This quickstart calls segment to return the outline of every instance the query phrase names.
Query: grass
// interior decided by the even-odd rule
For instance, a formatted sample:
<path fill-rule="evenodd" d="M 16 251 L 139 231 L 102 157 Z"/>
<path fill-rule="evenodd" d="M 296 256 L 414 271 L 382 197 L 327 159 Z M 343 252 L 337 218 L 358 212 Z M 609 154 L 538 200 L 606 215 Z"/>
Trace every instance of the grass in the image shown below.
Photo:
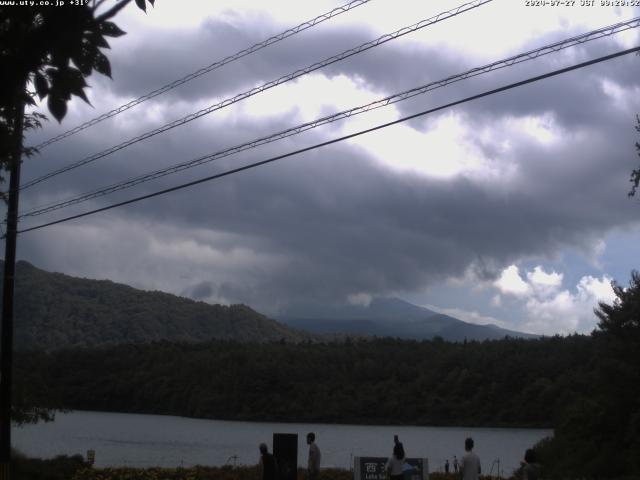
<path fill-rule="evenodd" d="M 20 454 L 14 452 L 12 463 L 11 476 L 12 480 L 258 480 L 258 472 L 256 467 L 233 467 L 229 466 L 219 467 L 198 466 L 186 468 L 135 468 L 125 467 L 93 468 L 80 455 L 68 456 L 60 456 L 47 460 L 27 458 Z M 353 480 L 353 475 L 351 471 L 343 469 L 323 469 L 319 476 L 319 480 Z M 457 480 L 460 478 L 454 474 L 432 473 L 429 480 Z M 304 469 L 298 469 L 297 480 L 307 480 Z"/>

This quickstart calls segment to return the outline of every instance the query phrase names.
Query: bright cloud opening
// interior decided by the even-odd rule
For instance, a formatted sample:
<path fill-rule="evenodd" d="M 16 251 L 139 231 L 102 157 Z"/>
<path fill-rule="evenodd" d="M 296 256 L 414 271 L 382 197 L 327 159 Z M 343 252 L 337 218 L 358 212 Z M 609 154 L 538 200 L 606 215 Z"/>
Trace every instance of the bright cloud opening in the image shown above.
<path fill-rule="evenodd" d="M 533 333 L 556 332 L 566 334 L 577 332 L 587 333 L 594 329 L 598 321 L 593 311 L 599 302 L 612 303 L 615 297 L 611 284 L 611 279 L 605 275 L 600 278 L 589 276 L 583 276 L 573 290 L 561 287 L 565 274 L 553 271 L 548 272 L 538 265 L 532 270 L 524 273 L 523 279 L 517 266 L 511 265 L 504 270 L 494 285 L 502 295 L 510 295 L 521 302 L 526 318 L 522 329 Z M 502 307 L 502 296 L 496 295 L 491 302 L 494 307 Z"/>
<path fill-rule="evenodd" d="M 499 279 L 493 285 L 500 290 L 504 294 L 509 294 L 517 296 L 522 296 L 530 293 L 531 287 L 524 281 L 520 275 L 518 267 L 514 265 L 511 265 L 503 271 Z"/>
<path fill-rule="evenodd" d="M 239 107 L 245 113 L 254 118 L 270 117 L 284 114 L 293 111 L 297 112 L 296 123 L 301 120 L 305 122 L 315 120 L 330 113 L 334 113 L 370 103 L 381 96 L 366 89 L 358 79 L 340 75 L 329 78 L 321 74 L 310 74 L 266 92 L 252 97 L 241 103 Z"/>
<path fill-rule="evenodd" d="M 469 138 L 469 132 L 460 115 L 449 114 L 434 119 L 430 130 L 426 132 L 417 130 L 406 124 L 401 124 L 352 139 L 351 143 L 358 145 L 383 164 L 393 169 L 413 172 L 442 179 L 447 179 L 463 173 L 476 172 L 482 177 L 491 175 L 491 167 L 481 151 Z M 364 128 L 371 125 L 360 124 L 359 127 Z"/>

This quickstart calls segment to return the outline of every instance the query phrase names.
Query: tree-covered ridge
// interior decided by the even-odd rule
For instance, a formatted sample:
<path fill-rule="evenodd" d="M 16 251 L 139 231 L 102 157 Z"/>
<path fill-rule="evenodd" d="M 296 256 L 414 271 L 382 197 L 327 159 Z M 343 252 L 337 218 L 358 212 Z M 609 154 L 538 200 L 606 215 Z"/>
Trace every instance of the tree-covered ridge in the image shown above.
<path fill-rule="evenodd" d="M 565 406 L 578 398 L 589 396 L 593 388 L 593 363 L 594 341 L 591 337 L 575 336 L 566 338 L 450 343 L 437 340 L 419 342 L 388 339 L 339 343 L 282 343 L 246 344 L 218 341 L 201 344 L 158 343 L 150 345 L 124 345 L 97 350 L 72 350 L 49 353 L 26 353 L 16 358 L 17 378 L 26 385 L 40 385 L 35 398 L 42 404 L 63 408 L 179 415 L 221 419 L 358 423 L 487 426 L 552 426 Z"/>
<path fill-rule="evenodd" d="M 222 306 L 198 302 L 158 291 L 148 292 L 106 280 L 88 280 L 40 270 L 26 262 L 17 262 L 15 305 L 15 349 L 46 350 L 74 347 L 94 347 L 130 343 L 145 343 L 163 340 L 186 342 L 200 342 L 215 338 L 257 342 L 281 340 L 298 341 L 310 338 L 308 334 L 282 325 L 243 305 Z"/>

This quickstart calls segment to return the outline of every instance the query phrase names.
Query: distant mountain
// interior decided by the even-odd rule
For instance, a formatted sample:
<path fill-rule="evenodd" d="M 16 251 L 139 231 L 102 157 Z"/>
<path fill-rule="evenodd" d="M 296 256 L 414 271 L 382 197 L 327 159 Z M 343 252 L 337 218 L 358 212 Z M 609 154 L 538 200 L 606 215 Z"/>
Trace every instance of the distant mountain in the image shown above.
<path fill-rule="evenodd" d="M 355 335 L 388 336 L 407 339 L 431 339 L 438 336 L 448 341 L 481 340 L 501 339 L 505 337 L 536 338 L 537 336 L 520 332 L 504 329 L 492 324 L 482 325 L 468 323 L 450 316 L 437 313 L 426 308 L 417 306 L 397 298 L 374 298 L 368 306 L 358 305 L 304 307 L 292 308 L 277 317 L 280 321 L 293 327 L 319 334 L 344 334 Z"/>
<path fill-rule="evenodd" d="M 244 305 L 221 306 L 204 303 L 157 291 L 144 291 L 106 280 L 89 280 L 41 270 L 21 260 L 16 266 L 16 272 L 14 345 L 16 349 L 53 350 L 71 347 L 95 347 L 129 343 L 146 343 L 157 341 L 201 342 L 213 339 L 224 339 L 248 342 L 262 342 L 284 340 L 294 342 L 309 339 L 314 335 L 299 331 L 270 319 Z"/>

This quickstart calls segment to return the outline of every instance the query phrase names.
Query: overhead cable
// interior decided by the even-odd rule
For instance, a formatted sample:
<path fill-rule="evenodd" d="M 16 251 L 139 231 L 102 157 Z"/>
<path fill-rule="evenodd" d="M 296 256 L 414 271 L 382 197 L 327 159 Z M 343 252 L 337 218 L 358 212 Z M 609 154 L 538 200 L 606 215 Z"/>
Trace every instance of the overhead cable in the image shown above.
<path fill-rule="evenodd" d="M 58 175 L 100 159 L 134 144 L 174 128 L 180 126 L 257 94 L 347 58 L 436 23 L 476 8 L 494 0 L 475 0 L 421 21 L 410 26 L 404 27 L 392 33 L 386 34 L 372 41 L 365 43 L 319 62 L 256 87 L 191 114 L 133 138 L 95 154 L 22 184 L 21 189 L 25 189 Z"/>
<path fill-rule="evenodd" d="M 608 26 L 522 53 L 436 81 L 398 93 L 386 97 L 367 104 L 322 117 L 270 135 L 256 139 L 210 154 L 119 182 L 60 201 L 43 206 L 33 208 L 19 215 L 19 218 L 36 216 L 136 186 L 143 183 L 201 165 L 304 132 L 323 125 L 344 119 L 414 97 L 459 81 L 527 61 L 580 44 L 608 36 L 640 26 L 640 16 L 631 20 Z"/>
<path fill-rule="evenodd" d="M 242 58 L 312 27 L 371 1 L 372 0 L 355 0 L 305 22 L 233 54 L 211 64 L 139 97 L 71 129 L 49 139 L 35 146 L 35 148 L 40 150 L 58 141 L 73 135 L 121 113 L 142 103 L 156 97 L 190 81 L 232 62 Z"/>
<path fill-rule="evenodd" d="M 176 191 L 261 166 L 286 158 L 333 144 L 356 137 L 445 109 L 512 89 L 592 65 L 613 59 L 621 56 L 640 51 L 640 47 L 635 47 L 560 69 L 513 83 L 437 107 L 430 109 L 370 128 L 280 155 L 196 180 L 113 204 L 85 212 L 20 230 L 18 233 L 24 233 L 81 218 Z"/>

